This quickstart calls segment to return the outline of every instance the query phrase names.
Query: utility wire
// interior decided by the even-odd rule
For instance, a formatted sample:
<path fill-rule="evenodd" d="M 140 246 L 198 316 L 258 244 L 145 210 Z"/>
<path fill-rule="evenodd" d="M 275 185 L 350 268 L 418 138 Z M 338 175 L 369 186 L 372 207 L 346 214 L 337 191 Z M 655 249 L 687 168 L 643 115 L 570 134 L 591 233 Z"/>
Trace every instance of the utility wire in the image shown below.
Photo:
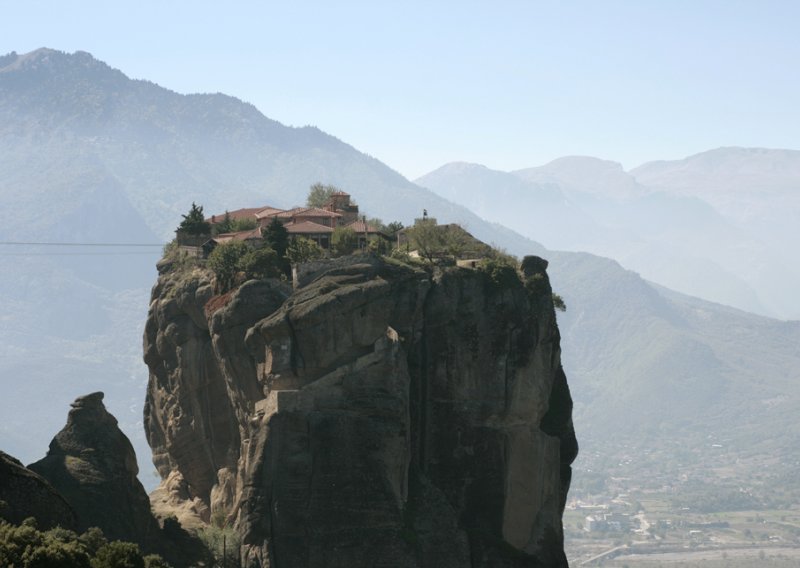
<path fill-rule="evenodd" d="M 111 251 L 107 252 L 26 252 L 11 252 L 13 253 L 0 252 L 0 257 L 15 256 L 115 256 L 138 255 L 144 255 L 151 256 L 157 253 L 154 251 L 140 251 L 136 252 L 120 251 Z"/>
<path fill-rule="evenodd" d="M 167 243 L 104 243 L 58 242 L 29 242 L 7 241 L 0 241 L 0 245 L 19 246 L 68 246 L 91 247 L 162 247 Z"/>

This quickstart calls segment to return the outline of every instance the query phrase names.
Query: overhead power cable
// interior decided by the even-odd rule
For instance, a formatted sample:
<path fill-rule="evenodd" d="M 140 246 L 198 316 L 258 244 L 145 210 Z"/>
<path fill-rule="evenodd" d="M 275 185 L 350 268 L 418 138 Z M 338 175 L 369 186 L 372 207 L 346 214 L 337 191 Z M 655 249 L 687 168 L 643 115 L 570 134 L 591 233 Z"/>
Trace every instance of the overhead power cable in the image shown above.
<path fill-rule="evenodd" d="M 64 246 L 87 247 L 162 247 L 167 243 L 103 243 L 93 242 L 89 243 L 73 242 L 32 242 L 10 241 L 0 241 L 0 245 L 21 246 Z"/>
<path fill-rule="evenodd" d="M 17 256 L 24 256 L 28 257 L 35 256 L 127 256 L 138 255 L 151 256 L 157 253 L 154 251 L 140 251 L 136 252 L 132 251 L 110 251 L 106 252 L 7 252 L 0 252 L 0 257 Z"/>

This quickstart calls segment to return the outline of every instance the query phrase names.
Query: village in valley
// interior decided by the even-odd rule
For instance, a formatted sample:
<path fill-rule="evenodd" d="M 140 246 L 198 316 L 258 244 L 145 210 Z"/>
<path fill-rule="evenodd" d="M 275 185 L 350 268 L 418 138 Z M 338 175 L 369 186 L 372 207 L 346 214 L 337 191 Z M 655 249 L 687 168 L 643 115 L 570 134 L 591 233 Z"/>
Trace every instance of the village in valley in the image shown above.
<path fill-rule="evenodd" d="M 747 474 L 740 478 L 730 477 L 723 481 L 714 478 L 714 471 L 729 471 L 724 453 L 709 451 L 722 446 L 711 436 L 685 453 L 704 452 L 704 462 L 693 466 L 671 462 L 662 448 L 633 448 L 620 441 L 625 453 L 612 460 L 613 450 L 608 446 L 583 454 L 574 470 L 570 495 L 562 518 L 570 565 L 579 566 L 684 568 L 701 565 L 711 568 L 734 568 L 754 566 L 781 568 L 800 565 L 800 515 L 793 505 L 796 501 L 794 495 L 775 495 L 763 466 L 764 457 L 727 447 Z M 656 471 L 647 462 L 661 464 Z"/>

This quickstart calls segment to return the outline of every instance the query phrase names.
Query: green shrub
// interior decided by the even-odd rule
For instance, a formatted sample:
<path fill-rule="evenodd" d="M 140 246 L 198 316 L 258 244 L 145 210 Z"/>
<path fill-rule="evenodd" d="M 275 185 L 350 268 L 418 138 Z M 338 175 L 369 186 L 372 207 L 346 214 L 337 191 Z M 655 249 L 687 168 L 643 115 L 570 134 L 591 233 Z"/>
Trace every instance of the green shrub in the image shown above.
<path fill-rule="evenodd" d="M 239 564 L 239 555 L 240 541 L 238 533 L 231 527 L 211 525 L 198 531 L 197 535 L 211 553 L 215 558 L 221 568 L 238 568 Z"/>
<path fill-rule="evenodd" d="M 240 268 L 240 260 L 251 250 L 244 242 L 238 241 L 231 241 L 219 245 L 212 251 L 208 258 L 207 265 L 214 273 L 217 280 L 217 287 L 219 291 L 224 292 L 232 288 L 234 283 L 235 277 Z"/>
<path fill-rule="evenodd" d="M 232 219 L 228 211 L 226 211 L 222 220 L 212 226 L 212 233 L 216 235 L 256 229 L 257 225 L 257 221 L 255 217 L 249 218 Z"/>
<path fill-rule="evenodd" d="M 247 278 L 263 279 L 272 277 L 277 278 L 281 276 L 282 272 L 278 256 L 274 250 L 269 247 L 262 248 L 248 251 L 238 260 L 237 267 L 239 271 L 244 272 Z"/>
<path fill-rule="evenodd" d="M 103 533 L 102 530 L 97 527 L 90 527 L 78 538 L 84 545 L 86 547 L 90 554 L 95 555 L 99 549 L 103 547 L 108 542 Z"/>
<path fill-rule="evenodd" d="M 367 245 L 367 250 L 372 253 L 377 254 L 384 255 L 389 254 L 392 250 L 392 246 L 390 242 L 385 239 L 381 237 L 375 237 L 370 240 Z"/>
<path fill-rule="evenodd" d="M 298 237 L 289 244 L 287 251 L 287 256 L 290 261 L 296 264 L 311 261 L 322 257 L 324 253 L 322 248 L 312 240 L 304 237 Z"/>
<path fill-rule="evenodd" d="M 144 560 L 137 545 L 132 543 L 119 541 L 114 541 L 108 543 L 100 548 L 91 562 L 91 568 L 145 568 Z"/>
<path fill-rule="evenodd" d="M 62 542 L 51 539 L 45 539 L 43 543 L 39 546 L 28 550 L 24 553 L 22 558 L 23 564 L 26 568 L 90 568 L 91 565 L 89 556 L 83 547 L 75 541 L 71 542 Z"/>
<path fill-rule="evenodd" d="M 90 568 L 90 559 L 87 549 L 78 539 L 76 533 L 65 529 L 57 528 L 44 532 L 38 530 L 34 519 L 28 518 L 20 526 L 14 526 L 4 521 L 0 522 L 0 566 L 17 566 L 27 568 Z"/>
<path fill-rule="evenodd" d="M 337 227 L 334 231 L 331 237 L 331 246 L 333 253 L 337 256 L 342 256 L 350 254 L 355 251 L 358 246 L 358 236 L 353 229 L 345 227 Z"/>
<path fill-rule="evenodd" d="M 504 288 L 512 286 L 521 282 L 517 270 L 516 261 L 513 257 L 501 256 L 494 258 L 488 258 L 481 260 L 478 264 L 477 268 L 488 276 L 490 282 L 496 286 Z"/>
<path fill-rule="evenodd" d="M 143 558 L 137 545 L 130 543 L 117 541 L 109 543 L 99 528 L 89 528 L 81 537 L 72 531 L 58 527 L 45 531 L 38 531 L 35 519 L 29 517 L 21 525 L 15 526 L 0 520 L 0 567 L 13 566 L 20 568 L 169 568 L 168 564 L 156 554 Z"/>
<path fill-rule="evenodd" d="M 144 564 L 145 568 L 171 568 L 171 565 L 166 562 L 161 556 L 153 554 L 143 556 Z"/>

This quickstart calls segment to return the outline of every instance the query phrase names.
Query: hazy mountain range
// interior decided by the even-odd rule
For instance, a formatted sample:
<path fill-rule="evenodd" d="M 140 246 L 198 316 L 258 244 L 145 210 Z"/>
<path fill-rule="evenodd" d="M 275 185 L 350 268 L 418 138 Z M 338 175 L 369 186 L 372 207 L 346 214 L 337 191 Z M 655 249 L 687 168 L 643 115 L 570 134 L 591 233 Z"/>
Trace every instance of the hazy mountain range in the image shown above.
<path fill-rule="evenodd" d="M 800 151 L 737 148 L 720 148 L 681 160 L 649 163 L 627 172 L 617 163 L 586 157 L 564 157 L 543 166 L 511 172 L 494 171 L 477 164 L 451 163 L 415 181 L 445 197 L 463 204 L 488 220 L 499 222 L 554 249 L 585 251 L 616 259 L 644 277 L 684 293 L 782 319 L 800 319 L 800 254 L 795 244 L 800 241 Z"/>
<path fill-rule="evenodd" d="M 738 197 L 726 196 L 710 173 L 704 194 L 690 190 L 703 168 L 693 157 L 685 164 L 655 163 L 627 173 L 615 164 L 587 158 L 567 158 L 533 170 L 505 174 L 474 165 L 449 165 L 413 184 L 385 165 L 314 127 L 289 128 L 267 118 L 251 105 L 225 95 L 181 95 L 145 81 L 134 81 L 87 54 L 40 50 L 29 54 L 0 56 L 0 203 L 7 214 L 0 228 L 0 241 L 131 243 L 164 243 L 194 200 L 209 213 L 257 205 L 291 206 L 302 203 L 312 182 L 333 183 L 350 192 L 368 215 L 409 223 L 425 209 L 441 221 L 463 223 L 476 236 L 518 255 L 536 254 L 548 257 L 555 290 L 565 298 L 568 310 L 560 316 L 565 364 L 576 403 L 576 428 L 586 456 L 622 438 L 657 446 L 668 436 L 684 436 L 688 445 L 711 432 L 726 432 L 742 449 L 753 440 L 754 423 L 762 441 L 770 431 L 770 449 L 797 461 L 795 414 L 800 408 L 800 323 L 774 320 L 682 295 L 650 283 L 616 262 L 590 254 L 547 250 L 530 237 L 555 247 L 603 252 L 660 284 L 738 306 L 788 317 L 798 313 L 785 288 L 793 284 L 792 247 L 774 248 L 771 243 L 794 234 L 771 210 L 770 200 L 743 182 Z M 141 361 L 141 335 L 159 247 L 91 248 L 0 246 L 6 269 L 0 283 L 0 385 L 0 447 L 28 462 L 41 457 L 51 436 L 61 427 L 69 404 L 76 396 L 99 389 L 136 447 L 144 473 L 150 456 L 140 426 L 147 371 Z M 774 179 L 785 179 L 782 215 L 791 217 L 790 169 L 776 166 Z M 729 161 L 742 152 L 741 168 L 753 168 L 745 150 L 721 150 Z M 736 199 L 749 203 L 752 215 L 736 215 Z M 773 269 L 785 280 L 770 280 Z M 516 232 L 483 219 L 502 222 Z"/>

